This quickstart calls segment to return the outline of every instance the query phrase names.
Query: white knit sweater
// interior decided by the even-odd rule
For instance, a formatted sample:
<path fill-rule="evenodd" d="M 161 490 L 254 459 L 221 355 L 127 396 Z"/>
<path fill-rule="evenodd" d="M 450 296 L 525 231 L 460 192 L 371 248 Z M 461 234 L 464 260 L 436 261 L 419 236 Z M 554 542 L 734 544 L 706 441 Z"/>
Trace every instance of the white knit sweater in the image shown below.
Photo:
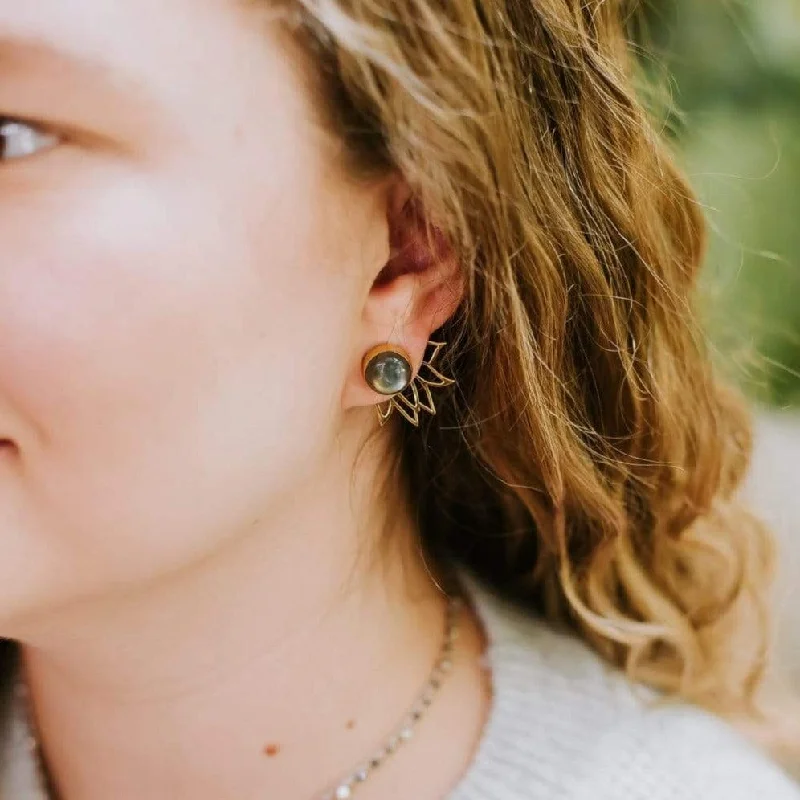
<path fill-rule="evenodd" d="M 489 641 L 487 657 L 493 680 L 493 707 L 474 761 L 448 800 L 800 800 L 800 790 L 781 771 L 721 721 L 690 706 L 655 707 L 646 701 L 652 695 L 630 684 L 620 673 L 608 667 L 574 637 L 558 632 L 481 590 L 474 588 L 475 602 Z M 0 800 L 43 800 L 36 787 L 34 763 L 26 743 L 29 733 L 18 711 L 5 714 L 5 730 L 0 742 Z M 166 797 L 142 800 L 171 800 Z"/>

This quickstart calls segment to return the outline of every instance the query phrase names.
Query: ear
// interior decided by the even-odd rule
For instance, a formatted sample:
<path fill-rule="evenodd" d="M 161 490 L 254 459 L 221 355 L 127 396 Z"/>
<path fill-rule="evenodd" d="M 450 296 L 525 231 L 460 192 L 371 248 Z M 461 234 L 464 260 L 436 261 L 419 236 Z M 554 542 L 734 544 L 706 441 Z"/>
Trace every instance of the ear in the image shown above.
<path fill-rule="evenodd" d="M 363 355 L 374 346 L 385 343 L 399 345 L 409 354 L 415 375 L 419 371 L 431 335 L 453 315 L 463 299 L 464 287 L 463 275 L 452 246 L 443 233 L 428 222 L 424 213 L 404 182 L 398 181 L 389 187 L 387 202 L 387 234 L 389 238 L 389 260 L 380 265 L 364 305 L 358 351 L 354 353 L 353 366 L 343 394 L 343 407 L 348 408 L 378 404 L 386 401 L 386 397 L 374 392 L 367 384 L 362 373 Z"/>

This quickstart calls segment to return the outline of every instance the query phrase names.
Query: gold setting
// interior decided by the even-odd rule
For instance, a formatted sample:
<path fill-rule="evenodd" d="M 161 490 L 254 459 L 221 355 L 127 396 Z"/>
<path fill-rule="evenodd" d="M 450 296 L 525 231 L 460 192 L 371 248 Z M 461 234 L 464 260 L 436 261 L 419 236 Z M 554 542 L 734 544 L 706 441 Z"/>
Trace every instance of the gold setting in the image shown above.
<path fill-rule="evenodd" d="M 425 410 L 432 415 L 436 415 L 436 409 L 430 388 L 439 388 L 454 385 L 456 381 L 441 374 L 433 365 L 439 353 L 446 343 L 429 341 L 428 346 L 433 348 L 429 357 L 423 361 L 417 374 L 405 389 L 393 395 L 383 406 L 378 406 L 377 411 L 381 427 L 385 424 L 395 410 L 416 428 L 419 424 L 420 412 Z"/>

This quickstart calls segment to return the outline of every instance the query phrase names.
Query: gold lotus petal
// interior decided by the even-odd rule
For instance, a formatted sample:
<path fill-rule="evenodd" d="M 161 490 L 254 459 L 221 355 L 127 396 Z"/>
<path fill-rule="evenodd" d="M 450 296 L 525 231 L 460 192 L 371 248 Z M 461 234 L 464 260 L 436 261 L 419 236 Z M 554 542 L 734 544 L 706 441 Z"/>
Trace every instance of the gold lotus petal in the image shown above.
<path fill-rule="evenodd" d="M 419 405 L 418 401 L 419 397 L 418 392 L 414 392 L 416 393 L 417 402 L 413 402 L 403 394 L 398 394 L 393 397 L 393 400 L 398 407 L 403 407 L 412 412 L 418 411 Z"/>
<path fill-rule="evenodd" d="M 425 399 L 419 399 L 418 404 L 419 408 L 423 409 L 432 415 L 436 415 L 436 410 L 432 394 L 427 384 L 421 381 L 420 386 L 425 397 Z"/>
<path fill-rule="evenodd" d="M 381 405 L 376 406 L 377 410 L 380 424 L 382 427 L 387 421 L 391 415 L 394 407 L 391 401 L 387 403 L 382 408 Z"/>
<path fill-rule="evenodd" d="M 420 381 L 432 387 L 445 387 L 456 382 L 452 379 L 448 378 L 442 374 L 428 363 L 424 363 L 420 369 L 420 371 L 417 376 Z M 422 373 L 423 368 L 425 369 L 434 376 L 433 379 L 425 377 Z"/>
<path fill-rule="evenodd" d="M 401 404 L 396 401 L 396 397 L 403 397 L 399 395 L 392 399 L 392 402 L 397 411 L 409 422 L 417 428 L 419 424 L 419 415 L 417 410 L 411 405 L 410 401 L 405 400 L 410 408 L 410 411 L 405 408 Z"/>

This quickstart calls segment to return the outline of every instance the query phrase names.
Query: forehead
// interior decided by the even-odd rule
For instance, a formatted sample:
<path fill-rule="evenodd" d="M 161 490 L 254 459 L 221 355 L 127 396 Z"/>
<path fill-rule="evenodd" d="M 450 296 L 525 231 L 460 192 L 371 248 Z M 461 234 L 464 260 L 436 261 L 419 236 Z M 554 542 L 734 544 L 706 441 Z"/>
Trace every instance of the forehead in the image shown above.
<path fill-rule="evenodd" d="M 165 75 L 165 67 L 194 68 L 208 73 L 213 61 L 242 49 L 242 36 L 255 36 L 255 26 L 245 15 L 240 0 L 0 0 L 0 67 L 12 65 L 16 62 L 46 58 L 64 65 L 93 66 L 144 79 Z"/>
<path fill-rule="evenodd" d="M 142 45 L 142 36 L 147 35 L 147 45 L 157 46 L 159 30 L 169 36 L 169 19 L 184 5 L 181 0 L 166 0 L 161 7 L 152 0 L 137 2 L 130 0 L 35 0 L 35 2 L 15 0 L 0 0 L 0 39 L 10 42 L 18 40 L 49 46 L 54 45 L 60 50 L 84 56 L 117 54 L 123 60 L 133 51 L 135 43 Z"/>

